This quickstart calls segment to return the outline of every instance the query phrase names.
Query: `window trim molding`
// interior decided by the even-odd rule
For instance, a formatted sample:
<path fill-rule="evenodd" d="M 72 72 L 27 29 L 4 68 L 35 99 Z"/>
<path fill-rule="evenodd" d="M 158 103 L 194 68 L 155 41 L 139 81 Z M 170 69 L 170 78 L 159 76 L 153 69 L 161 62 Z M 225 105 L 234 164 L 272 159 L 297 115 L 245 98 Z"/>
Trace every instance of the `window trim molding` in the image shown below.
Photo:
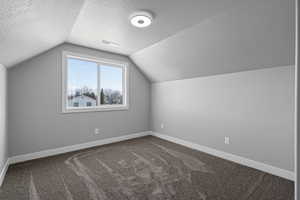
<path fill-rule="evenodd" d="M 61 79 L 61 86 L 60 84 L 61 90 L 61 113 L 75 113 L 86 112 L 117 111 L 128 110 L 129 108 L 129 63 L 125 61 L 116 60 L 103 58 L 99 57 L 95 57 L 88 55 L 67 51 L 62 51 Z M 67 83 L 68 70 L 67 67 L 67 58 L 71 58 L 69 57 L 87 61 L 95 62 L 98 64 L 107 64 L 116 67 L 122 68 L 123 72 L 123 79 L 122 90 L 124 97 L 123 96 L 124 105 L 106 105 L 90 107 L 76 108 L 77 107 L 68 108 L 67 103 L 67 97 L 66 93 L 68 84 Z"/>

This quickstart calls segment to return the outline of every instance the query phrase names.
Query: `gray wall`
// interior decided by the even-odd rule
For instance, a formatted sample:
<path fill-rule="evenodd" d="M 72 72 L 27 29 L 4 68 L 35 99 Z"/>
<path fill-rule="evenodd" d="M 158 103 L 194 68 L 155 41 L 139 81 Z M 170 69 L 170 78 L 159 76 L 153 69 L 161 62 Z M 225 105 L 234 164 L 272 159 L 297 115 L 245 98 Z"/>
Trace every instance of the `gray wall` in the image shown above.
<path fill-rule="evenodd" d="M 128 58 L 124 56 L 103 52 L 90 49 L 69 44 L 64 44 L 11 68 L 8 71 L 8 97 L 9 99 L 8 108 L 9 151 L 11 156 L 71 145 L 81 143 L 139 132 L 149 130 L 150 91 L 151 87 L 149 82 L 137 68 L 134 64 L 130 64 L 129 102 L 131 109 L 124 111 L 96 112 L 65 114 L 61 114 L 61 87 L 60 70 L 62 62 L 62 51 L 65 50 L 88 55 L 131 62 Z M 94 135 L 94 128 L 100 128 L 100 135 Z"/>
<path fill-rule="evenodd" d="M 8 155 L 7 135 L 6 126 L 6 100 L 7 96 L 6 89 L 6 73 L 7 75 L 6 68 L 2 65 L 0 63 L 0 174 L 2 170 L 6 161 L 7 161 Z"/>
<path fill-rule="evenodd" d="M 165 82 L 152 84 L 152 130 L 158 132 L 172 136 L 230 153 L 275 166 L 284 169 L 293 171 L 294 167 L 294 72 L 294 67 L 288 66 L 272 68 L 206 77 Z M 230 144 L 225 146 L 224 142 L 224 136 L 230 136 Z M 164 123 L 165 127 L 161 129 L 161 123 Z"/>
<path fill-rule="evenodd" d="M 297 11 L 296 13 L 297 23 L 296 36 L 297 34 L 296 47 L 297 51 L 295 52 L 297 53 L 296 58 L 297 62 L 295 63 L 297 64 L 296 69 L 296 106 L 297 104 L 296 111 L 296 138 L 296 154 L 295 158 L 296 162 L 295 164 L 296 170 L 296 178 L 295 185 L 296 183 L 295 190 L 296 198 L 294 199 L 299 200 L 300 198 L 300 98 L 299 100 L 300 94 L 300 65 L 299 61 L 300 55 L 300 42 L 299 37 L 300 17 L 300 1 L 296 0 Z"/>

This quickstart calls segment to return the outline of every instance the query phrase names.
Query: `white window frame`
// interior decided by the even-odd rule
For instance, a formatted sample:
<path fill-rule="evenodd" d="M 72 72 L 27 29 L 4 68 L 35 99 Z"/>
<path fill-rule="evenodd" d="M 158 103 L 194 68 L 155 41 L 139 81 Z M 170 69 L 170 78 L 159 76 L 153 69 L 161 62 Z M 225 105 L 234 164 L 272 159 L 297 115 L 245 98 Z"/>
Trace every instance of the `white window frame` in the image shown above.
<path fill-rule="evenodd" d="M 129 76 L 129 65 L 127 62 L 115 60 L 100 58 L 90 56 L 72 52 L 66 51 L 62 51 L 62 80 L 61 84 L 62 92 L 62 113 L 86 112 L 104 111 L 108 111 L 129 110 L 129 92 L 128 88 Z M 68 107 L 67 102 L 68 94 L 67 96 L 68 84 L 68 64 L 67 62 L 68 58 L 73 58 L 97 63 L 97 65 L 105 65 L 122 68 L 123 80 L 122 86 L 123 100 L 123 105 L 101 105 L 89 107 Z M 100 102 L 100 87 L 99 89 L 100 81 L 100 71 L 98 66 L 98 75 L 97 73 L 98 81 L 98 90 L 97 92 L 98 98 L 97 102 Z"/>

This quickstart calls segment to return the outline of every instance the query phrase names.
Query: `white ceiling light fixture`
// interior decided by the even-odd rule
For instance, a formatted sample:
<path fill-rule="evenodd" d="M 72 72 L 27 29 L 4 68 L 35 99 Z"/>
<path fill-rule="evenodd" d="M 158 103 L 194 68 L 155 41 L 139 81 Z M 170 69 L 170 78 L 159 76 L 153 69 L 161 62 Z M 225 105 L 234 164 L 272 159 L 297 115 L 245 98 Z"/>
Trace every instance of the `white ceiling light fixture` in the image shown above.
<path fill-rule="evenodd" d="M 136 12 L 131 15 L 130 16 L 130 21 L 133 26 L 140 28 L 144 28 L 150 26 L 153 20 L 153 14 L 149 13 L 151 12 L 145 11 L 140 11 Z"/>

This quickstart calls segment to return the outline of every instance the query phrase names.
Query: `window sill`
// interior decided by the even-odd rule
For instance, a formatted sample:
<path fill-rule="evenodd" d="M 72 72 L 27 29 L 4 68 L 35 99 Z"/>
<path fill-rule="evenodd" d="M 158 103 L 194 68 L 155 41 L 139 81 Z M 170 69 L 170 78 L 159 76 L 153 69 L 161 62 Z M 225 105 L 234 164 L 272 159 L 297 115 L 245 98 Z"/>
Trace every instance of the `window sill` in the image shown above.
<path fill-rule="evenodd" d="M 99 107 L 83 108 L 64 108 L 62 112 L 64 114 L 70 113 L 74 113 L 91 112 L 100 112 L 117 111 L 121 111 L 128 110 L 129 108 L 129 107 L 127 104 L 126 106 L 122 105 L 123 106 L 107 106 Z"/>

